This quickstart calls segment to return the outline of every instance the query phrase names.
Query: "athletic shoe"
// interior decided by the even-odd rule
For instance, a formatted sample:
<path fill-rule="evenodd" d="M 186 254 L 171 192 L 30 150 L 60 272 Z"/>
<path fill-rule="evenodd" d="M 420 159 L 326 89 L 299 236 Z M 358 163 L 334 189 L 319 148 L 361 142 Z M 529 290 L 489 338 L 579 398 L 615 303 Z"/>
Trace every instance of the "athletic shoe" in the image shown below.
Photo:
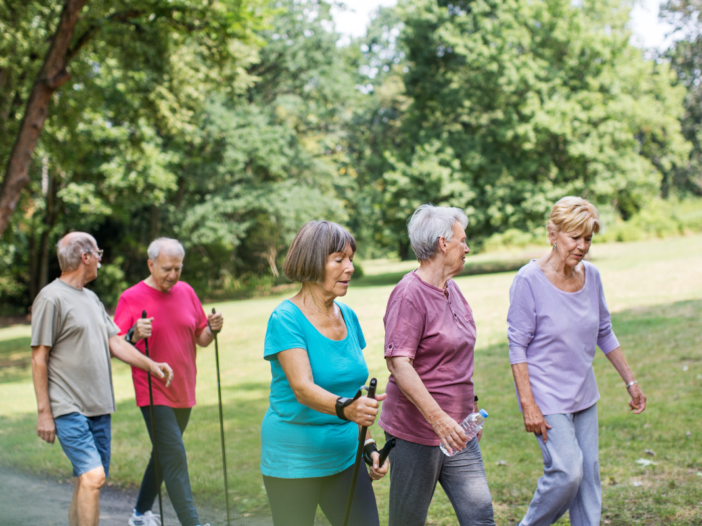
<path fill-rule="evenodd" d="M 128 522 L 129 526 L 161 526 L 161 518 L 159 514 L 153 514 L 150 510 L 145 512 L 143 515 L 139 516 L 136 515 L 136 510 L 134 510 L 133 513 Z"/>

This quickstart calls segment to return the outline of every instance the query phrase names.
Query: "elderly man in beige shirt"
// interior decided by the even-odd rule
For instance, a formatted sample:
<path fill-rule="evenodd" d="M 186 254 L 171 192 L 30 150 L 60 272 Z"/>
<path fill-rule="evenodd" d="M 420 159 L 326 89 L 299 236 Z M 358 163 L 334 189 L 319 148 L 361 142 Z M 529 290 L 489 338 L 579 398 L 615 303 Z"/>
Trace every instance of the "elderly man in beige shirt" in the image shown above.
<path fill-rule="evenodd" d="M 37 295 L 32 307 L 32 372 L 38 407 L 37 434 L 51 445 L 57 437 L 73 466 L 74 490 L 69 510 L 69 526 L 97 526 L 99 515 L 99 493 L 109 472 L 111 431 L 110 424 L 115 405 L 110 360 L 111 356 L 147 371 L 169 386 L 174 374 L 167 363 L 155 363 L 119 337 L 119 329 L 110 318 L 96 295 L 84 286 L 97 277 L 102 253 L 93 237 L 86 233 L 74 232 L 65 236 L 56 247 L 62 275 Z"/>

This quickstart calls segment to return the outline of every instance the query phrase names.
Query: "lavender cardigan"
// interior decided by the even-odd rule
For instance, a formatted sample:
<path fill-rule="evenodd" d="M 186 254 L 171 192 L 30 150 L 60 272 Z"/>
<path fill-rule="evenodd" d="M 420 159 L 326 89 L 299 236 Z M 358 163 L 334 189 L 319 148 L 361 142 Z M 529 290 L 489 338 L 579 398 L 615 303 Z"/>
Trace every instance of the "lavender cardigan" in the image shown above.
<path fill-rule="evenodd" d="M 595 404 L 600 397 L 592 366 L 597 346 L 606 354 L 620 346 L 611 326 L 611 316 L 606 304 L 599 271 L 591 263 L 584 261 L 585 279 L 584 287 L 579 291 L 573 293 L 561 291 L 550 282 L 533 259 L 518 272 L 510 289 L 510 306 L 507 319 L 508 325 L 509 353 L 511 364 L 527 363 L 531 386 L 536 403 L 544 415 L 570 413 L 586 409 Z"/>

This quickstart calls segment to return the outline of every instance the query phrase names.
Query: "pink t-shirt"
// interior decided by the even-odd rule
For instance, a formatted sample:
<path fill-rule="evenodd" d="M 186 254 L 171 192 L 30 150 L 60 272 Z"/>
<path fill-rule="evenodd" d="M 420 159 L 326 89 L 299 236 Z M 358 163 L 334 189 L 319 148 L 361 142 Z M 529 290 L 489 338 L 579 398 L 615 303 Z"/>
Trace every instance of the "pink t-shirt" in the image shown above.
<path fill-rule="evenodd" d="M 426 387 L 443 411 L 459 422 L 473 410 L 474 400 L 474 388 L 472 378 L 474 370 L 474 349 L 476 338 L 476 328 L 470 307 L 453 280 L 448 280 L 446 291 L 421 281 L 414 271 L 403 277 L 390 296 L 385 317 L 385 357 L 404 356 L 414 359 L 413 366 Z M 401 391 L 391 374 L 386 390 L 387 397 L 383 404 L 379 426 L 392 435 L 411 442 L 429 446 L 439 446 L 440 440 L 418 409 Z"/>
<path fill-rule="evenodd" d="M 207 318 L 200 302 L 192 287 L 183 282 L 178 282 L 166 293 L 156 290 L 142 281 L 123 292 L 119 300 L 115 316 L 115 322 L 120 328 L 121 334 L 125 334 L 142 315 L 142 311 L 146 310 L 148 317 L 153 317 L 152 336 L 148 339 L 150 356 L 155 362 L 167 362 L 174 371 L 174 377 L 169 389 L 157 378 L 152 379 L 154 405 L 163 405 L 175 408 L 184 408 L 193 407 L 196 402 L 195 390 L 196 378 L 196 338 L 207 325 Z M 137 404 L 140 408 L 149 405 L 149 398 L 147 373 L 140 369 L 132 367 L 132 372 Z M 145 354 L 145 342 L 142 338 L 135 346 L 138 350 Z"/>

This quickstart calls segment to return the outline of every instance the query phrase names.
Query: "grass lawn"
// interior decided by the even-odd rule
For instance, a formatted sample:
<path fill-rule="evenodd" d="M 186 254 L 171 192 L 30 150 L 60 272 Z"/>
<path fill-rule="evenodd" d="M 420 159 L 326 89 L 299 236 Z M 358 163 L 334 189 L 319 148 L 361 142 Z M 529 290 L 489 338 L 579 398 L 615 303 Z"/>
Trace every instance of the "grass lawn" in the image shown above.
<path fill-rule="evenodd" d="M 702 235 L 665 240 L 592 246 L 592 260 L 601 271 L 615 331 L 649 401 L 647 411 L 637 416 L 628 414 L 627 394 L 619 377 L 604 356 L 598 354 L 594 366 L 602 398 L 598 405 L 600 418 L 600 461 L 604 492 L 603 524 L 621 525 L 702 525 L 702 398 Z M 537 441 L 525 432 L 517 409 L 505 337 L 509 289 L 519 256 L 475 256 L 474 274 L 456 280 L 473 308 L 478 328 L 475 383 L 481 406 L 491 412 L 481 444 L 499 526 L 515 524 L 526 508 L 543 467 Z M 266 513 L 266 501 L 259 470 L 259 425 L 267 406 L 269 366 L 260 356 L 269 312 L 286 296 L 213 304 L 225 314 L 226 324 L 220 339 L 231 498 L 236 507 L 248 513 Z M 71 478 L 71 467 L 57 443 L 51 447 L 35 437 L 36 409 L 29 365 L 29 327 L 15 326 L 0 331 L 0 465 L 63 479 Z M 223 504 L 213 346 L 199 353 L 197 403 L 185 436 L 193 487 L 198 496 Z M 382 319 L 388 297 L 397 277 L 413 267 L 404 262 L 364 262 L 365 275 L 343 300 L 357 312 L 368 343 L 365 353 L 371 373 L 383 388 L 388 378 L 382 355 L 383 333 Z M 113 454 L 110 480 L 113 485 L 138 485 L 150 448 L 141 415 L 135 406 L 130 371 L 123 363 L 113 361 L 118 410 L 113 419 Z M 438 487 L 427 524 L 444 525 L 457 524 L 447 497 Z M 388 480 L 375 483 L 382 523 L 387 521 Z M 656 463 L 646 466 L 636 463 L 641 457 Z M 484 275 L 481 270 L 510 270 Z M 383 435 L 377 426 L 371 430 L 377 438 Z M 569 524 L 566 516 L 558 524 Z"/>

